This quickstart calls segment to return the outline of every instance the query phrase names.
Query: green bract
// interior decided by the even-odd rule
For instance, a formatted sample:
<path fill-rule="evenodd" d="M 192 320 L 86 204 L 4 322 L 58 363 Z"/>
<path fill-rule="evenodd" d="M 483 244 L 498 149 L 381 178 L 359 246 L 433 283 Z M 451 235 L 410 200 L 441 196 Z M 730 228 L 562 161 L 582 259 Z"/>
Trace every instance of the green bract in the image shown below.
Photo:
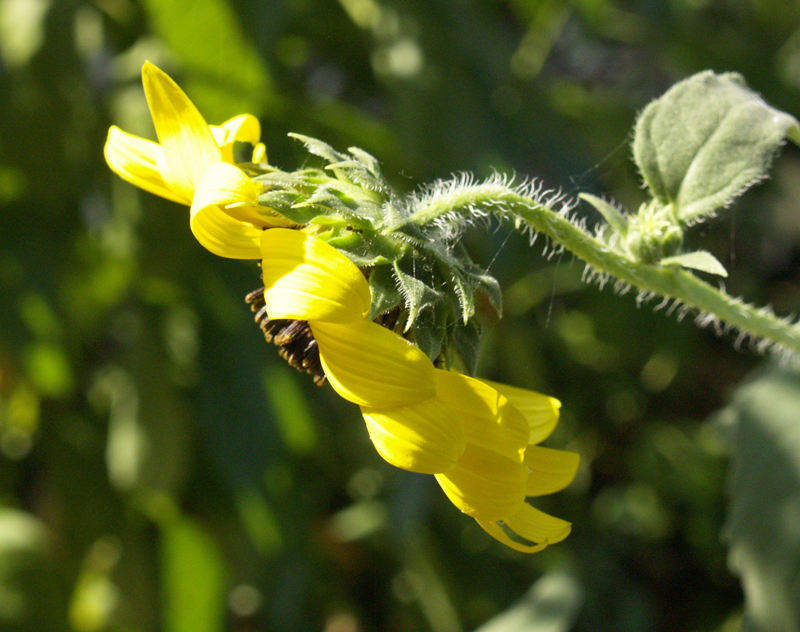
<path fill-rule="evenodd" d="M 248 165 L 255 181 L 267 187 L 258 200 L 266 215 L 276 212 L 297 224 L 318 226 L 317 236 L 344 253 L 367 274 L 373 299 L 370 317 L 385 322 L 408 337 L 433 360 L 474 373 L 482 329 L 476 304 L 476 293 L 484 294 L 495 311 L 500 312 L 502 299 L 500 286 L 488 272 L 471 261 L 465 249 L 456 243 L 461 220 L 414 222 L 415 198 L 404 199 L 394 193 L 381 174 L 378 161 L 362 149 L 352 148 L 345 154 L 316 139 L 293 134 L 309 151 L 327 163 L 323 169 L 307 169 L 286 173 L 265 165 Z"/>

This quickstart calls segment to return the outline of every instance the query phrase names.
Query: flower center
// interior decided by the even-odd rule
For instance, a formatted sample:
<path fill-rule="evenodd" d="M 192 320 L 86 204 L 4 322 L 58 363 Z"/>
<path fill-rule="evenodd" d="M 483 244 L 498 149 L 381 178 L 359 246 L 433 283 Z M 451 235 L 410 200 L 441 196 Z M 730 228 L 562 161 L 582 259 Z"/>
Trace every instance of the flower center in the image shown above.
<path fill-rule="evenodd" d="M 244 299 L 255 313 L 255 320 L 263 331 L 267 342 L 275 344 L 279 349 L 279 353 L 293 368 L 312 375 L 314 383 L 321 386 L 325 383 L 326 377 L 320 361 L 318 344 L 314 337 L 307 321 L 288 319 L 272 319 L 268 317 L 264 296 L 263 287 L 248 294 Z"/>

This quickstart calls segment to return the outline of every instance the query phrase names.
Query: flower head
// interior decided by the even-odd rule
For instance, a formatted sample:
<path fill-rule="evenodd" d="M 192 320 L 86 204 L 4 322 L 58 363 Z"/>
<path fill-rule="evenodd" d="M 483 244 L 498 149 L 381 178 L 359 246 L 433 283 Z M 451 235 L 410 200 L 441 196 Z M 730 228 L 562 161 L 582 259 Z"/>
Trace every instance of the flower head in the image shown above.
<path fill-rule="evenodd" d="M 236 141 L 252 143 L 256 148 L 255 155 L 263 156 L 263 146 L 259 143 L 260 125 L 256 117 L 246 114 L 235 117 L 218 126 L 209 126 L 192 102 L 171 78 L 153 64 L 146 62 L 142 70 L 143 85 L 159 143 L 131 135 L 114 126 L 110 128 L 105 148 L 105 157 L 111 169 L 125 180 L 145 190 L 165 198 L 191 207 L 191 229 L 200 243 L 216 255 L 233 258 L 258 259 L 260 255 L 260 234 L 262 228 L 276 225 L 285 226 L 292 223 L 270 213 L 257 214 L 258 196 L 262 189 L 233 164 L 233 146 Z"/>
<path fill-rule="evenodd" d="M 550 434 L 558 421 L 558 401 L 537 393 L 479 380 L 444 368 L 457 356 L 468 370 L 474 366 L 480 329 L 474 294 L 483 291 L 499 311 L 500 297 L 497 282 L 454 245 L 450 229 L 416 223 L 382 179 L 375 159 L 354 147 L 347 156 L 314 139 L 302 138 L 309 150 L 329 162 L 325 171 L 311 169 L 287 174 L 266 165 L 234 165 L 232 144 L 239 139 L 256 145 L 253 163 L 263 158 L 258 121 L 244 114 L 216 127 L 210 126 L 172 79 L 151 64 L 144 64 L 143 81 L 159 144 L 111 128 L 105 150 L 108 163 L 118 175 L 144 189 L 190 207 L 191 230 L 203 246 L 222 257 L 260 259 L 264 287 L 247 297 L 267 338 L 294 367 L 311 373 L 318 384 L 327 381 L 340 396 L 360 407 L 370 439 L 383 459 L 405 470 L 434 475 L 448 498 L 492 536 L 518 551 L 536 551 L 567 536 L 570 524 L 534 509 L 525 499 L 561 490 L 572 481 L 578 466 L 578 455 L 536 445 Z"/>
<path fill-rule="evenodd" d="M 323 371 L 338 394 L 361 407 L 371 440 L 382 457 L 399 468 L 434 475 L 451 501 L 495 538 L 520 551 L 534 551 L 568 536 L 570 524 L 527 505 L 526 498 L 559 491 L 573 480 L 579 461 L 577 454 L 535 446 L 557 425 L 559 403 L 552 398 L 518 388 L 506 387 L 437 368 L 411 342 L 367 319 L 369 286 L 363 274 L 347 257 L 315 237 L 298 231 L 275 229 L 264 232 L 263 249 L 264 300 L 267 313 L 307 321 L 315 339 Z"/>

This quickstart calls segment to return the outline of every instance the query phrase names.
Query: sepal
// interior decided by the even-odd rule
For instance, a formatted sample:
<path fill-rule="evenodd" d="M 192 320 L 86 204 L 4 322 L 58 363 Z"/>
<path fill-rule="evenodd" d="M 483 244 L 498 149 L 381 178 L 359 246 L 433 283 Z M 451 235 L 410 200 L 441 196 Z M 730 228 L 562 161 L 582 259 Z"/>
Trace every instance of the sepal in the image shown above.
<path fill-rule="evenodd" d="M 717 258 L 707 251 L 701 250 L 696 252 L 685 253 L 674 256 L 661 259 L 659 263 L 666 266 L 678 266 L 696 270 L 723 277 L 728 277 L 727 271 Z"/>
<path fill-rule="evenodd" d="M 602 215 L 609 225 L 613 228 L 615 232 L 624 237 L 627 237 L 628 224 L 627 220 L 619 210 L 604 200 L 588 193 L 581 193 L 577 196 L 591 205 Z"/>
<path fill-rule="evenodd" d="M 328 163 L 325 170 L 330 170 L 341 180 L 346 180 L 374 194 L 377 202 L 391 196 L 391 190 L 381 174 L 378 161 L 372 156 L 363 150 L 354 147 L 349 149 L 350 155 L 339 152 L 326 143 L 317 139 L 297 134 L 290 134 L 291 137 L 303 142 L 309 152 L 322 158 Z"/>
<path fill-rule="evenodd" d="M 373 320 L 382 314 L 401 305 L 403 301 L 402 296 L 398 288 L 396 279 L 390 266 L 385 265 L 381 265 L 373 268 L 370 273 L 369 278 L 369 284 L 372 297 L 371 311 L 368 319 Z"/>

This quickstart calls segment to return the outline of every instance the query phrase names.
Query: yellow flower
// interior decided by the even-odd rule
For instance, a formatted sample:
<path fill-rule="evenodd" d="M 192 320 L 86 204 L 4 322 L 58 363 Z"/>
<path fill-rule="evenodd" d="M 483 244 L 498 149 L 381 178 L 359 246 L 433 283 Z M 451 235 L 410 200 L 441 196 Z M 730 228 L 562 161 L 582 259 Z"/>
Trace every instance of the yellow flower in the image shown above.
<path fill-rule="evenodd" d="M 178 203 L 191 206 L 190 226 L 198 241 L 211 252 L 229 258 L 260 259 L 260 235 L 263 228 L 290 225 L 289 221 L 276 215 L 270 215 L 267 209 L 257 212 L 260 187 L 233 165 L 233 145 L 235 141 L 248 142 L 256 146 L 254 157 L 264 156 L 263 145 L 259 144 L 260 124 L 254 116 L 246 114 L 235 117 L 219 126 L 209 126 L 192 102 L 170 77 L 148 61 L 142 68 L 143 85 L 159 142 L 154 142 L 131 135 L 114 126 L 110 128 L 104 155 L 111 169 L 125 180 L 145 190 Z"/>
<path fill-rule="evenodd" d="M 577 471 L 579 455 L 532 445 L 547 437 L 557 424 L 559 403 L 552 398 L 525 390 L 487 382 L 435 368 L 427 356 L 407 340 L 367 319 L 371 299 L 369 286 L 362 272 L 339 251 L 310 234 L 277 228 L 263 232 L 261 243 L 265 309 L 271 318 L 307 320 L 319 349 L 320 359 L 328 380 L 339 395 L 361 407 L 370 437 L 381 456 L 396 467 L 434 475 L 449 498 L 462 511 L 471 516 L 492 536 L 516 550 L 534 552 L 569 535 L 570 524 L 527 505 L 526 497 L 553 493 L 569 484 Z"/>
<path fill-rule="evenodd" d="M 464 447 L 463 429 L 460 422 L 442 402 L 436 400 L 435 370 L 429 359 L 416 347 L 398 335 L 366 319 L 371 299 L 368 283 L 360 270 L 336 249 L 315 237 L 304 232 L 276 228 L 264 232 L 262 237 L 264 294 L 266 310 L 271 318 L 288 318 L 308 321 L 320 350 L 320 358 L 327 377 L 334 389 L 344 398 L 362 406 L 370 435 L 378 451 L 387 461 L 401 468 L 427 473 L 447 470 L 454 466 Z"/>

